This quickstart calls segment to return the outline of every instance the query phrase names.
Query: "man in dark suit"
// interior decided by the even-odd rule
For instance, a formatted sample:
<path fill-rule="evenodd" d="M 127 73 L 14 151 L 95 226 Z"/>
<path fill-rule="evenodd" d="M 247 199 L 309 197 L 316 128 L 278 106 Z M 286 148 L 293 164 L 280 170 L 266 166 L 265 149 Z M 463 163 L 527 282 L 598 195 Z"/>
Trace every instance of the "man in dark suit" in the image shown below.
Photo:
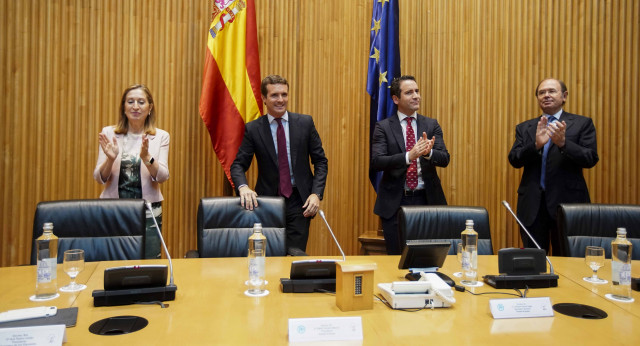
<path fill-rule="evenodd" d="M 447 205 L 446 199 L 435 166 L 446 167 L 449 163 L 450 157 L 445 145 L 442 131 L 437 120 L 417 114 L 421 99 L 414 76 L 402 76 L 393 80 L 390 87 L 392 98 L 399 111 L 376 123 L 373 135 L 370 169 L 374 171 L 382 171 L 383 175 L 378 187 L 374 213 L 380 216 L 388 254 L 400 254 L 402 246 L 399 242 L 399 236 L 397 216 L 400 207 L 404 205 Z"/>
<path fill-rule="evenodd" d="M 287 112 L 289 84 L 282 76 L 270 75 L 263 80 L 261 86 L 262 99 L 267 108 L 267 114 L 246 124 L 244 137 L 236 157 L 230 169 L 233 182 L 238 189 L 242 206 L 250 210 L 258 206 L 256 198 L 258 194 L 266 196 L 284 196 L 286 203 L 286 244 L 288 251 L 295 253 L 296 249 L 306 250 L 310 220 L 318 212 L 323 195 L 328 171 L 328 162 L 323 149 L 320 137 L 316 129 L 312 118 L 308 115 Z M 249 188 L 245 174 L 255 154 L 258 165 L 258 177 L 254 192 Z M 313 173 L 309 161 L 313 164 Z"/>
<path fill-rule="evenodd" d="M 536 89 L 536 98 L 544 115 L 517 124 L 514 144 L 508 156 L 510 164 L 516 168 L 525 167 L 518 190 L 517 214 L 521 221 L 542 248 L 548 251 L 550 241 L 554 255 L 563 255 L 562 240 L 556 226 L 556 214 L 558 205 L 562 203 L 590 203 L 590 197 L 582 170 L 593 167 L 598 161 L 595 126 L 590 118 L 565 112 L 563 106 L 568 95 L 567 87 L 562 81 L 554 79 L 544 79 Z M 521 236 L 526 248 L 535 246 L 521 229 Z"/>

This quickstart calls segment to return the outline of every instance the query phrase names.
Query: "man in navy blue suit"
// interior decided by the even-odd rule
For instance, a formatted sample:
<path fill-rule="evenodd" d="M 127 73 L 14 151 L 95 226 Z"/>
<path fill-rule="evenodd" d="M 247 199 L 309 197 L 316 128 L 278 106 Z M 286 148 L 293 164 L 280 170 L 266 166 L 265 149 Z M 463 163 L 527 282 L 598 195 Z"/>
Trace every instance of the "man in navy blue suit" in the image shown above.
<path fill-rule="evenodd" d="M 569 113 L 563 110 L 568 94 L 566 86 L 562 81 L 554 79 L 546 79 L 539 83 L 535 94 L 543 115 L 523 122 L 517 125 L 514 143 L 508 157 L 510 164 L 516 168 L 525 167 L 518 190 L 517 214 L 523 224 L 528 229 L 539 245 L 548 251 L 550 242 L 554 255 L 564 255 L 563 242 L 556 226 L 557 206 L 562 203 L 590 203 L 590 198 L 586 182 L 583 176 L 583 169 L 595 166 L 598 161 L 595 127 L 591 119 L 586 117 Z M 521 236 L 526 248 L 535 246 L 521 229 Z"/>
<path fill-rule="evenodd" d="M 261 86 L 262 99 L 267 109 L 267 114 L 246 124 L 244 137 L 236 157 L 230 169 L 233 182 L 238 189 L 242 206 L 250 210 L 258 206 L 256 196 L 285 196 L 286 208 L 286 245 L 289 252 L 295 254 L 296 249 L 306 251 L 310 221 L 318 212 L 323 195 L 328 171 L 328 161 L 325 155 L 320 138 L 311 116 L 287 112 L 289 84 L 282 76 L 270 75 L 263 79 Z M 249 188 L 245 174 L 255 154 L 258 166 L 258 177 L 254 192 Z M 309 163 L 313 163 L 313 173 Z"/>
<path fill-rule="evenodd" d="M 378 187 L 374 213 L 380 216 L 388 254 L 400 254 L 402 247 L 399 241 L 397 214 L 402 205 L 446 205 L 447 202 L 435 167 L 446 167 L 451 159 L 443 139 L 443 133 L 436 119 L 417 114 L 421 99 L 418 86 L 413 76 L 402 76 L 393 80 L 390 87 L 392 98 L 397 107 L 398 111 L 387 118 L 376 123 L 374 131 L 370 167 L 371 171 L 382 171 L 383 175 Z"/>

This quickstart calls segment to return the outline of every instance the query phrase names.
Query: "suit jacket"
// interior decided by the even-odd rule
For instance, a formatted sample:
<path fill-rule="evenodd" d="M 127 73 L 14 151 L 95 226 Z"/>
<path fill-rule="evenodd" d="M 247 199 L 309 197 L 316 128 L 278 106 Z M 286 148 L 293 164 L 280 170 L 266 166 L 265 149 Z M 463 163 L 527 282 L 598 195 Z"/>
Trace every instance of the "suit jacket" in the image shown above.
<path fill-rule="evenodd" d="M 303 203 L 312 192 L 322 200 L 328 171 L 328 161 L 325 155 L 320 138 L 311 116 L 289 112 L 289 134 L 291 163 L 296 186 Z M 244 136 L 236 157 L 230 169 L 232 179 L 236 187 L 247 183 L 245 173 L 248 169 L 255 153 L 258 166 L 258 175 L 255 190 L 258 195 L 269 196 L 278 196 L 279 177 L 278 160 L 274 143 L 267 116 L 263 115 L 257 119 L 246 124 Z M 313 165 L 313 173 L 310 166 L 309 159 Z"/>
<path fill-rule="evenodd" d="M 384 218 L 391 218 L 400 207 L 404 189 L 408 167 L 406 163 L 406 150 L 402 127 L 396 114 L 387 118 L 376 123 L 373 135 L 372 152 L 370 170 L 383 172 L 382 178 L 378 186 L 377 197 L 374 208 L 374 213 Z M 417 114 L 417 140 L 424 131 L 428 138 L 436 137 L 430 160 L 420 156 L 419 162 L 421 169 L 421 175 L 424 182 L 426 198 L 429 205 L 446 205 L 447 203 L 439 178 L 436 171 L 436 166 L 445 167 L 449 164 L 450 157 L 443 139 L 443 134 L 437 120 Z"/>
<path fill-rule="evenodd" d="M 142 197 L 150 202 L 159 202 L 163 200 L 163 196 L 160 190 L 159 184 L 169 179 L 168 160 L 169 147 L 170 137 L 169 133 L 160 129 L 156 129 L 156 135 L 148 135 L 149 143 L 149 152 L 159 165 L 158 171 L 156 177 L 151 176 L 146 166 L 142 162 L 140 169 L 142 193 Z M 119 198 L 118 189 L 118 184 L 120 169 L 120 161 L 122 152 L 119 153 L 112 167 L 110 176 L 103 182 L 100 173 L 100 166 L 107 160 L 107 156 L 99 146 L 99 154 L 96 166 L 94 170 L 94 179 L 101 184 L 106 184 L 104 191 L 101 193 L 100 198 Z M 123 140 L 124 134 L 115 134 L 113 125 L 102 128 L 102 133 L 106 134 L 107 137 L 110 141 L 114 136 L 117 140 L 119 147 L 123 149 Z"/>
<path fill-rule="evenodd" d="M 561 149 L 551 142 L 547 158 L 546 184 L 545 198 L 549 214 L 555 218 L 558 205 L 562 203 L 590 203 L 590 198 L 587 186 L 582 172 L 583 168 L 592 168 L 598 161 L 595 127 L 591 119 L 583 116 L 573 114 L 563 111 L 559 120 L 566 122 L 565 147 Z M 542 149 L 537 150 L 535 146 L 537 124 L 540 118 L 538 117 L 519 124 L 516 128 L 516 138 L 508 157 L 509 161 L 513 167 L 518 168 L 525 167 L 518 190 L 518 196 L 517 213 L 523 224 L 529 226 L 533 224 L 539 209 L 542 192 L 540 184 L 542 157 Z"/>

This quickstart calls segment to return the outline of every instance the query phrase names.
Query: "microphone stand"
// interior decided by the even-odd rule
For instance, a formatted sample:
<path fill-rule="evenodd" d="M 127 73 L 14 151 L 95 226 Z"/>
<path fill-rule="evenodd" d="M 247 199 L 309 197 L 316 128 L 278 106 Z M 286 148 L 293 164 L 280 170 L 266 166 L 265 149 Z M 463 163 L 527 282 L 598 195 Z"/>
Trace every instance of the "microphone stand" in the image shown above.
<path fill-rule="evenodd" d="M 336 288 L 336 279 L 335 268 L 337 260 L 310 260 L 296 261 L 292 262 L 290 279 L 282 278 L 281 281 L 282 289 L 283 293 L 300 293 L 323 292 L 335 292 Z M 330 233 L 342 256 L 342 261 L 346 261 L 346 257 L 322 210 L 319 210 L 319 214 L 325 223 Z M 298 275 L 294 278 L 294 273 L 302 272 L 305 274 Z"/>
<path fill-rule="evenodd" d="M 164 279 L 163 286 L 159 287 L 143 287 L 127 288 L 108 290 L 96 290 L 91 293 L 94 298 L 94 306 L 105 306 L 124 305 L 140 303 L 148 303 L 150 302 L 159 303 L 164 309 L 165 305 L 161 302 L 175 300 L 175 293 L 178 287 L 174 284 L 172 260 L 167 248 L 156 219 L 152 210 L 151 203 L 145 200 L 144 204 L 151 214 L 159 237 L 166 255 L 169 261 L 169 267 L 170 283 L 166 286 L 166 276 Z M 143 266 L 133 266 L 138 270 Z"/>
<path fill-rule="evenodd" d="M 169 285 L 171 286 L 175 286 L 174 283 L 173 273 L 172 260 L 167 248 L 156 219 L 156 218 L 153 213 L 151 203 L 145 200 L 145 204 L 147 208 L 151 214 L 155 226 L 165 253 L 167 256 L 169 263 L 170 267 L 169 269 L 170 277 L 170 281 Z"/>
<path fill-rule="evenodd" d="M 519 219 L 512 210 L 509 204 L 509 203 L 504 200 L 503 199 L 502 203 L 505 207 L 511 214 L 526 233 L 530 239 L 531 239 L 538 249 L 542 249 L 539 245 Z M 544 255 L 550 267 L 550 274 L 554 274 L 554 269 L 552 264 L 548 256 Z"/>
<path fill-rule="evenodd" d="M 330 226 L 325 217 L 323 210 L 319 210 L 319 213 L 321 217 L 324 221 L 329 230 L 331 235 L 341 254 L 343 258 L 343 261 L 346 261 L 346 257 L 342 249 L 333 232 Z"/>

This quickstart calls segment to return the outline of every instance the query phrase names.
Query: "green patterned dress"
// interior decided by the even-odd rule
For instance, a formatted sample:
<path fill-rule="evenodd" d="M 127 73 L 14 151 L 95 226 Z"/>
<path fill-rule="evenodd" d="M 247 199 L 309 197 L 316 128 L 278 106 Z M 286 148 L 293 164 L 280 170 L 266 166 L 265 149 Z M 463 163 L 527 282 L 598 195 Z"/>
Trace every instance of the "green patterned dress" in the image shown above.
<path fill-rule="evenodd" d="M 121 161 L 118 188 L 119 198 L 124 198 L 143 199 L 142 195 L 141 176 L 140 172 L 141 166 L 141 160 L 139 156 L 139 149 L 141 145 L 141 135 L 135 135 L 127 134 L 125 137 Z M 161 231 L 162 223 L 162 202 L 154 202 L 152 205 L 153 215 L 147 210 L 146 213 L 146 229 L 145 258 L 149 259 L 160 258 L 160 240 L 153 221 L 153 217 L 155 216 Z M 132 145 L 128 147 L 128 142 L 133 138 Z"/>

